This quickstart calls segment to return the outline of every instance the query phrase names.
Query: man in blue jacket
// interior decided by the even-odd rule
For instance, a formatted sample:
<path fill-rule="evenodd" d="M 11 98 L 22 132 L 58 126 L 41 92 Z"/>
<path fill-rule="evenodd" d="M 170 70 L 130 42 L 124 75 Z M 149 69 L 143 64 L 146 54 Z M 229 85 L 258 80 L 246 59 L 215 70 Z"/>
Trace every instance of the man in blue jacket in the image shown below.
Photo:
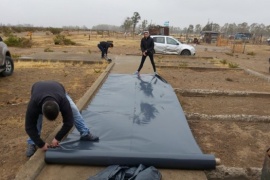
<path fill-rule="evenodd" d="M 149 56 L 154 72 L 155 76 L 156 74 L 157 76 L 156 69 L 154 61 L 154 40 L 150 37 L 149 32 L 150 31 L 144 31 L 144 36 L 141 40 L 141 45 L 140 45 L 142 53 L 142 56 L 140 65 L 138 69 L 134 74 L 139 75 L 140 71 L 142 68 L 144 63 L 147 56 Z"/>
<path fill-rule="evenodd" d="M 63 138 L 70 130 L 74 124 L 77 129 L 81 134 L 80 140 L 85 141 L 98 141 L 100 138 L 90 133 L 89 129 L 86 125 L 83 118 L 80 113 L 76 105 L 69 96 L 66 91 L 63 85 L 55 81 L 40 81 L 33 84 L 31 92 L 31 98 L 28 105 L 26 113 L 25 124 L 25 129 L 29 137 L 27 141 L 28 145 L 26 156 L 30 157 L 34 154 L 36 150 L 36 146 L 41 149 L 45 151 L 47 150 L 49 146 L 59 146 L 59 143 Z M 44 142 L 40 137 L 42 126 L 42 120 L 43 116 L 50 121 L 54 121 L 58 116 L 59 112 L 61 112 L 63 120 L 63 124 L 62 127 L 56 135 L 50 145 Z"/>

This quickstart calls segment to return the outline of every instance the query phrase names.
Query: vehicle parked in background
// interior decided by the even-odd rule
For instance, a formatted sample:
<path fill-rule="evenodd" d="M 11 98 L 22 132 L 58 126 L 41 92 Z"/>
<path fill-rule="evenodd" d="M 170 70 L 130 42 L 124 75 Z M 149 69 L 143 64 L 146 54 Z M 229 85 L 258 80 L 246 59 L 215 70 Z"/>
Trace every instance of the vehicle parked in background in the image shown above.
<path fill-rule="evenodd" d="M 154 49 L 156 53 L 167 54 L 173 54 L 184 55 L 188 56 L 191 55 L 195 55 L 195 49 L 194 47 L 190 45 L 184 44 L 180 42 L 176 39 L 171 36 L 157 35 L 151 35 L 152 39 L 153 38 L 155 45 Z"/>
<path fill-rule="evenodd" d="M 14 65 L 13 60 L 12 60 L 10 51 L 8 49 L 7 45 L 4 43 L 2 38 L 0 36 L 0 75 L 4 76 L 8 76 L 12 75 L 12 74 L 14 70 Z"/>
<path fill-rule="evenodd" d="M 270 38 L 268 38 L 267 41 L 268 45 L 270 45 Z"/>
<path fill-rule="evenodd" d="M 250 33 L 236 33 L 234 37 L 235 40 L 245 40 L 243 41 L 250 40 L 252 38 L 252 34 Z"/>

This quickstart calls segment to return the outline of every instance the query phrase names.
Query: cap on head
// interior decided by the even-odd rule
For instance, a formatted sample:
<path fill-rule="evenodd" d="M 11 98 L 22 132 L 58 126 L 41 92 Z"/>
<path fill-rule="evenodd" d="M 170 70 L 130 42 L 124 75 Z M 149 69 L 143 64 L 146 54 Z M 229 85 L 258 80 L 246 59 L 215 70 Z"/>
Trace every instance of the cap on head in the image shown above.
<path fill-rule="evenodd" d="M 56 119 L 59 113 L 60 109 L 58 104 L 54 101 L 47 101 L 43 103 L 42 108 L 42 112 L 43 114 L 48 120 L 53 121 Z"/>

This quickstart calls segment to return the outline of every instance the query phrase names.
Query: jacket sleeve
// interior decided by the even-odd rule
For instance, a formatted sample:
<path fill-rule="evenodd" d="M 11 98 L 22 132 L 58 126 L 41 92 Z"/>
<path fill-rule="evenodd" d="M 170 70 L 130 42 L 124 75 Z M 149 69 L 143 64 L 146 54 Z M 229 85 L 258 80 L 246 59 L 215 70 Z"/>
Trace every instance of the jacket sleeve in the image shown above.
<path fill-rule="evenodd" d="M 69 102 L 68 99 L 64 98 L 60 105 L 59 104 L 63 120 L 63 124 L 62 127 L 55 137 L 56 140 L 61 141 L 63 138 L 71 129 L 73 127 L 74 121 L 72 110 Z"/>
<path fill-rule="evenodd" d="M 141 46 L 141 50 L 143 53 L 146 49 L 144 46 L 143 38 L 142 40 L 141 38 L 141 43 L 140 48 Z"/>
<path fill-rule="evenodd" d="M 154 41 L 151 37 L 150 40 L 149 46 L 147 50 L 149 52 L 153 52 L 154 50 Z"/>
<path fill-rule="evenodd" d="M 25 130 L 26 132 L 34 143 L 40 148 L 42 148 L 45 144 L 45 142 L 41 139 L 39 134 L 38 133 L 37 125 L 37 121 L 39 117 L 39 110 L 38 106 L 34 102 L 30 100 L 30 101 L 27 108 L 25 122 Z"/>

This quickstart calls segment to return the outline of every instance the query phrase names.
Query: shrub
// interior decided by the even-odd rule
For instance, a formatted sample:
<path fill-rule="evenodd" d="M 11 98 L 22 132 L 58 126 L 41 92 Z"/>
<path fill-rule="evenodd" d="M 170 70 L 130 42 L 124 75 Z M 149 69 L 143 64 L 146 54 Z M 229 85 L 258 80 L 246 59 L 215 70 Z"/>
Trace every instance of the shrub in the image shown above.
<path fill-rule="evenodd" d="M 234 80 L 230 78 L 225 78 L 226 81 L 232 82 Z"/>
<path fill-rule="evenodd" d="M 178 64 L 178 67 L 183 68 L 188 67 L 188 64 L 186 62 L 182 62 Z"/>
<path fill-rule="evenodd" d="M 255 53 L 252 51 L 253 52 L 248 52 L 247 55 L 255 56 L 257 54 Z"/>
<path fill-rule="evenodd" d="M 48 32 L 49 30 L 52 34 L 56 35 L 57 34 L 61 34 L 59 33 L 63 30 L 59 28 L 54 28 L 50 27 L 49 29 L 48 27 Z"/>
<path fill-rule="evenodd" d="M 228 63 L 229 68 L 238 68 L 240 66 L 238 64 L 234 63 Z"/>
<path fill-rule="evenodd" d="M 22 37 L 23 38 L 19 37 L 18 37 L 14 35 L 9 35 L 9 37 L 4 41 L 8 46 L 13 47 L 17 47 L 28 48 L 32 46 L 32 41 L 26 38 Z"/>
<path fill-rule="evenodd" d="M 49 48 L 45 48 L 44 51 L 45 52 L 55 52 L 53 50 Z"/>
<path fill-rule="evenodd" d="M 226 60 L 220 60 L 220 63 L 224 65 L 228 63 L 227 62 Z"/>
<path fill-rule="evenodd" d="M 63 35 L 59 35 L 61 34 L 57 35 L 54 39 L 55 46 L 56 45 L 75 45 L 76 43 L 71 40 L 67 38 Z"/>
<path fill-rule="evenodd" d="M 2 27 L 3 35 L 7 37 L 12 35 L 12 29 L 9 27 L 4 27 L 6 26 Z"/>
<path fill-rule="evenodd" d="M 225 54 L 229 56 L 233 56 L 233 53 L 230 53 L 226 52 Z"/>

